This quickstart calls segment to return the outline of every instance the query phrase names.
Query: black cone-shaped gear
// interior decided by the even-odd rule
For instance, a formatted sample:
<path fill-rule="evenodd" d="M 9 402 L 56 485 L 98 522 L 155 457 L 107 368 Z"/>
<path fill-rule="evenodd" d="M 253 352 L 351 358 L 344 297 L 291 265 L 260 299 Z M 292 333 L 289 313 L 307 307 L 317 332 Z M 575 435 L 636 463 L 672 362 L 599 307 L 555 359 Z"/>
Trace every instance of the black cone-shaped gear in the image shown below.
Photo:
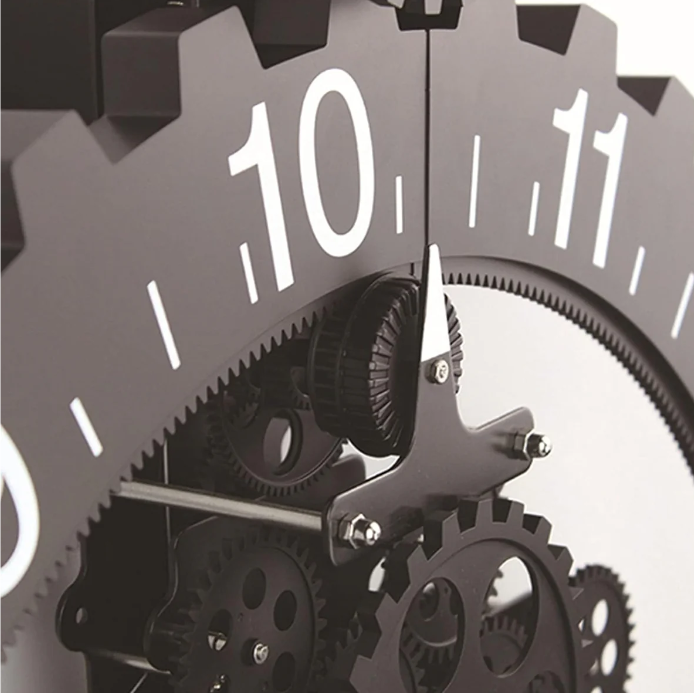
<path fill-rule="evenodd" d="M 629 666 L 632 661 L 631 650 L 634 643 L 630 636 L 633 629 L 631 621 L 632 610 L 629 606 L 629 598 L 619 576 L 606 566 L 592 564 L 579 570 L 571 578 L 571 584 L 582 589 L 582 600 L 584 615 L 582 630 L 584 637 L 594 641 L 596 659 L 583 671 L 588 691 L 598 688 L 605 693 L 623 693 L 625 685 L 629 678 Z M 605 647 L 612 642 L 616 645 L 616 657 L 610 671 L 602 659 Z M 593 618 L 594 610 L 603 600 L 606 606 L 607 621 L 603 624 L 596 624 Z"/>
<path fill-rule="evenodd" d="M 551 527 L 544 518 L 524 514 L 522 504 L 501 499 L 462 502 L 457 512 L 437 512 L 425 523 L 423 542 L 402 542 L 393 549 L 383 590 L 369 595 L 356 614 L 363 632 L 351 646 L 341 651 L 329 671 L 323 690 L 368 693 L 384 690 L 400 693 L 403 689 L 397 666 L 402 628 L 410 606 L 424 585 L 436 578 L 446 579 L 459 594 L 462 609 L 459 613 L 461 635 L 448 676 L 438 686 L 452 690 L 494 690 L 503 693 L 517 693 L 539 675 L 549 672 L 562 683 L 565 693 L 575 693 L 581 689 L 575 674 L 585 659 L 578 624 L 581 617 L 574 601 L 581 590 L 571 590 L 568 581 L 572 559 L 566 548 L 548 544 Z M 513 555 L 521 556 L 533 577 L 534 588 L 539 592 L 532 640 L 514 671 L 502 677 L 496 676 L 484 662 L 479 646 L 465 645 L 479 639 L 487 586 L 494 576 L 498 566 Z"/>
<path fill-rule="evenodd" d="M 216 682 L 243 680 L 246 693 L 304 693 L 317 673 L 326 623 L 323 618 L 324 598 L 319 556 L 304 540 L 288 532 L 263 528 L 225 541 L 218 552 L 211 552 L 208 564 L 201 574 L 200 587 L 190 592 L 189 602 L 181 611 L 180 621 L 184 627 L 180 628 L 174 644 L 179 653 L 174 679 L 176 693 L 196 693 L 213 689 Z M 266 661 L 259 663 L 253 661 L 252 649 L 256 643 L 264 643 L 269 649 Z"/>
<path fill-rule="evenodd" d="M 309 355 L 309 392 L 320 427 L 338 436 L 346 437 L 363 453 L 375 456 L 385 456 L 402 452 L 409 441 L 418 362 L 417 339 L 418 318 L 420 310 L 420 282 L 416 278 L 384 275 L 375 280 L 361 295 L 355 304 L 347 304 L 323 320 L 314 330 Z M 455 308 L 447 298 L 447 314 L 454 378 L 458 381 L 462 373 L 462 338 Z"/>

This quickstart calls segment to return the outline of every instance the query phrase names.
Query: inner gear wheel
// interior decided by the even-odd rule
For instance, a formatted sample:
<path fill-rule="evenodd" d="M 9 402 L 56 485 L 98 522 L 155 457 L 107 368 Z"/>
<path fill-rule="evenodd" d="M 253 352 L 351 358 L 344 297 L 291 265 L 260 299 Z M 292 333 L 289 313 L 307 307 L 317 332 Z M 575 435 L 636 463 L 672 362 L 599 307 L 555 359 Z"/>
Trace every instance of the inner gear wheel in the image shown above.
<path fill-rule="evenodd" d="M 630 653 L 634 642 L 630 638 L 633 627 L 630 619 L 632 612 L 628 605 L 629 599 L 624 586 L 617 574 L 607 567 L 600 565 L 589 565 L 577 571 L 571 578 L 570 584 L 583 590 L 581 598 L 583 606 L 584 616 L 582 623 L 582 632 L 584 637 L 594 642 L 594 651 L 597 657 L 584 671 L 586 689 L 591 691 L 598 687 L 604 693 L 623 693 L 625 684 L 629 678 L 628 668 L 632 660 Z"/>
<path fill-rule="evenodd" d="M 494 674 L 501 675 L 509 671 L 521 658 L 525 645 L 528 640 L 528 635 L 523 625 L 508 615 L 501 612 L 484 620 L 480 637 L 483 656 L 488 667 Z"/>
<path fill-rule="evenodd" d="M 316 671 L 326 623 L 322 615 L 324 605 L 322 580 L 317 556 L 303 540 L 287 532 L 262 528 L 226 541 L 218 552 L 213 552 L 202 575 L 199 588 L 190 593 L 190 600 L 180 616 L 188 624 L 187 630 L 177 636 L 179 658 L 175 676 L 177 692 L 186 693 L 214 690 L 228 682 L 243 681 L 244 692 L 253 693 L 304 693 Z"/>
<path fill-rule="evenodd" d="M 233 493 L 239 485 L 253 495 L 284 496 L 303 490 L 317 480 L 342 454 L 343 441 L 319 429 L 312 411 L 304 409 L 295 409 L 263 403 L 251 405 L 251 410 L 241 409 L 237 419 L 226 405 L 224 391 L 208 403 L 207 416 L 208 425 L 206 471 L 215 480 L 216 490 Z"/>
<path fill-rule="evenodd" d="M 459 631 L 454 592 L 446 580 L 438 578 L 424 585 L 410 607 L 403 627 L 402 642 L 412 641 L 413 646 L 419 650 L 426 667 L 443 664 L 452 658 L 458 638 Z"/>
<path fill-rule="evenodd" d="M 418 318 L 420 311 L 420 282 L 416 278 L 384 275 L 376 279 L 361 295 L 356 304 L 347 304 L 323 320 L 314 330 L 310 348 L 308 385 L 319 426 L 335 435 L 349 438 L 360 451 L 373 456 L 385 456 L 402 452 L 409 439 L 418 360 L 417 345 Z M 447 297 L 446 306 L 454 377 L 457 383 L 462 374 L 462 339 L 457 313 Z"/>
<path fill-rule="evenodd" d="M 568 549 L 548 544 L 551 527 L 544 518 L 524 514 L 522 504 L 503 499 L 462 502 L 457 512 L 437 512 L 425 523 L 423 543 L 403 541 L 396 546 L 388 562 L 386 578 L 382 590 L 369 596 L 356 613 L 363 632 L 352 646 L 341 650 L 328 674 L 323 691 L 348 690 L 363 693 L 386 690 L 400 693 L 403 689 L 397 668 L 401 634 L 409 609 L 425 585 L 436 579 L 445 580 L 458 595 L 460 606 L 458 612 L 459 635 L 451 664 L 434 690 L 490 690 L 513 693 L 523 690 L 539 675 L 549 673 L 560 682 L 565 693 L 577 693 L 580 685 L 575 672 L 580 668 L 583 658 L 579 627 L 580 614 L 568 582 L 571 559 Z M 528 629 L 533 638 L 524 648 L 522 657 L 513 671 L 500 676 L 491 671 L 481 655 L 479 641 L 487 588 L 499 565 L 513 556 L 521 557 L 532 575 L 537 597 Z"/>

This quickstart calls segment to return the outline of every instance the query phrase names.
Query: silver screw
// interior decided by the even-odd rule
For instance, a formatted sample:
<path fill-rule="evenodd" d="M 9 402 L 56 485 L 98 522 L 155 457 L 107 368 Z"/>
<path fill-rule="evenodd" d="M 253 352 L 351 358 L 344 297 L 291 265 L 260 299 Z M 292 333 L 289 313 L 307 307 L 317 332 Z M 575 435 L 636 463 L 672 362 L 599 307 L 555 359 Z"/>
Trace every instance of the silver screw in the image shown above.
<path fill-rule="evenodd" d="M 543 458 L 548 456 L 552 450 L 552 443 L 549 437 L 545 435 L 532 433 L 529 437 L 527 447 L 529 452 L 532 457 Z"/>
<path fill-rule="evenodd" d="M 209 688 L 209 693 L 223 693 L 226 689 L 226 685 L 228 681 L 228 677 L 224 674 L 220 674 L 217 678 Z"/>
<path fill-rule="evenodd" d="M 339 523 L 338 530 L 338 537 L 344 542 L 356 549 L 364 546 L 369 547 L 374 546 L 380 539 L 382 531 L 380 525 L 376 522 L 368 519 L 361 513 L 355 516 L 345 518 Z"/>
<path fill-rule="evenodd" d="M 532 432 L 515 434 L 512 448 L 514 456 L 529 461 L 536 458 L 543 458 L 548 456 L 552 450 L 552 444 L 550 438 L 543 434 Z"/>
<path fill-rule="evenodd" d="M 261 665 L 265 663 L 269 656 L 270 651 L 268 645 L 267 645 L 259 641 L 253 646 L 252 653 L 252 658 L 255 664 Z"/>
<path fill-rule="evenodd" d="M 439 384 L 444 384 L 448 379 L 450 372 L 449 363 L 444 359 L 438 359 L 432 363 L 430 369 L 429 379 L 432 383 Z"/>

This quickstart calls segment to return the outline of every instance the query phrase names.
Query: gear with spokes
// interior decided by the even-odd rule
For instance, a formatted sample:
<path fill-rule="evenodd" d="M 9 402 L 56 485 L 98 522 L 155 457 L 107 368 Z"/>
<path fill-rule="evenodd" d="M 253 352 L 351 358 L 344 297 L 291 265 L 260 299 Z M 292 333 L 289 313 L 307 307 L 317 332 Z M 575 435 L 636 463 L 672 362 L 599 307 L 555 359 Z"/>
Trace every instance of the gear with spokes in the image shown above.
<path fill-rule="evenodd" d="M 633 660 L 631 654 L 634 642 L 630 636 L 634 627 L 631 620 L 632 610 L 629 606 L 629 597 L 623 584 L 616 573 L 606 566 L 593 564 L 580 569 L 570 578 L 570 584 L 583 590 L 581 601 L 583 608 L 582 632 L 585 638 L 592 640 L 595 646 L 595 658 L 583 672 L 587 688 L 591 691 L 597 688 L 604 693 L 623 693 L 625 685 L 629 678 L 629 666 Z"/>
<path fill-rule="evenodd" d="M 358 609 L 359 635 L 349 646 L 340 650 L 328 672 L 323 691 L 346 690 L 362 693 L 384 690 L 403 691 L 397 664 L 402 631 L 411 607 L 420 597 L 423 587 L 433 581 L 445 581 L 455 594 L 458 634 L 455 651 L 445 670 L 437 669 L 435 681 L 431 682 L 432 690 L 455 690 L 456 686 L 515 693 L 535 677 L 548 671 L 563 683 L 566 693 L 573 693 L 581 689 L 575 673 L 584 655 L 575 600 L 580 590 L 573 590 L 568 584 L 571 556 L 565 548 L 549 544 L 550 526 L 544 518 L 524 514 L 522 504 L 501 500 L 464 501 L 456 512 L 436 512 L 425 522 L 422 542 L 403 542 L 396 545 L 389 558 L 383 588 L 367 597 Z M 513 555 L 521 557 L 533 576 L 535 588 L 539 592 L 528 629 L 532 639 L 514 670 L 501 676 L 495 674 L 482 657 L 479 645 L 470 644 L 473 637 L 479 643 L 487 588 L 499 565 Z M 424 680 L 427 685 L 426 665 Z"/>
<path fill-rule="evenodd" d="M 226 408 L 223 392 L 207 404 L 207 420 L 208 426 L 204 466 L 207 477 L 211 477 L 217 490 L 229 493 L 238 492 L 254 495 L 287 496 L 306 489 L 318 480 L 341 455 L 344 441 L 319 429 L 313 412 L 308 407 L 294 408 L 269 404 L 264 397 L 265 390 L 261 387 L 257 402 L 250 402 L 232 412 Z M 264 366 L 262 358 L 258 366 Z"/>
<path fill-rule="evenodd" d="M 176 692 L 193 693 L 211 690 L 220 682 L 243 680 L 245 691 L 261 693 L 281 692 L 304 693 L 316 675 L 325 633 L 323 586 L 320 564 L 322 559 L 302 538 L 283 531 L 260 528 L 225 541 L 218 551 L 210 553 L 209 564 L 201 574 L 199 587 L 189 593 L 189 602 L 181 608 L 180 620 L 186 628 L 177 630 L 173 646 L 178 650 L 177 663 L 174 673 Z"/>

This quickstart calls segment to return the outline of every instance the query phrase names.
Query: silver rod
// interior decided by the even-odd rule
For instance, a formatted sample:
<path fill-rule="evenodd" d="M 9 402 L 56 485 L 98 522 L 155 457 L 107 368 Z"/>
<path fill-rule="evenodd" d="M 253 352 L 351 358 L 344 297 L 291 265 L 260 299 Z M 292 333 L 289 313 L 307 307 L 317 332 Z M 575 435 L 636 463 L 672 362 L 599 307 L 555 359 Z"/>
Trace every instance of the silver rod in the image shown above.
<path fill-rule="evenodd" d="M 197 491 L 154 483 L 132 482 L 123 482 L 120 491 L 116 494 L 121 497 L 146 502 L 200 511 L 211 514 L 228 516 L 240 519 L 255 521 L 318 534 L 322 533 L 322 518 L 320 512 L 277 505 L 265 502 L 250 501 L 231 498 L 218 494 Z"/>
<path fill-rule="evenodd" d="M 102 649 L 93 649 L 85 651 L 88 655 L 111 660 L 128 666 L 137 669 L 151 673 L 162 674 L 168 674 L 169 672 L 158 669 L 151 664 L 145 657 L 126 653 Z"/>

